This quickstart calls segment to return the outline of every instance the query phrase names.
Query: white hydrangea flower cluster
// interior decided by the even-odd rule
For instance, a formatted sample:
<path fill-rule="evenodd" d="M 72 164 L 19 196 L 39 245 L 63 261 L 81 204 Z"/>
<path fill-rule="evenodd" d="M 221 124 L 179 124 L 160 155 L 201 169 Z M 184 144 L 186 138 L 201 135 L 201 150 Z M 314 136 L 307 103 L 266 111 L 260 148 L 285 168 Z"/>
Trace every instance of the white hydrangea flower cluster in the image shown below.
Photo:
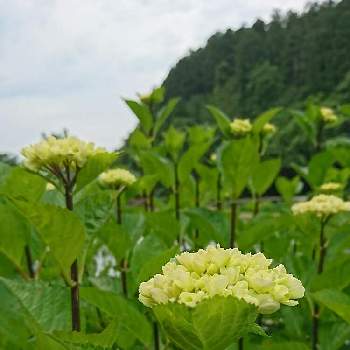
<path fill-rule="evenodd" d="M 36 144 L 23 148 L 21 153 L 25 157 L 24 166 L 33 171 L 40 171 L 48 168 L 60 170 L 68 166 L 71 170 L 75 170 L 84 166 L 90 157 L 97 154 L 106 152 L 105 148 L 98 148 L 92 143 L 82 141 L 75 137 L 68 137 L 60 139 L 53 136 L 51 136 L 46 139 Z"/>
<path fill-rule="evenodd" d="M 276 133 L 277 129 L 275 125 L 271 123 L 267 123 L 263 126 L 262 131 L 262 133 L 266 135 L 268 134 L 272 134 Z"/>
<path fill-rule="evenodd" d="M 342 184 L 337 182 L 328 182 L 330 183 L 326 183 L 322 185 L 321 184 L 320 190 L 323 191 L 336 191 L 342 189 Z"/>
<path fill-rule="evenodd" d="M 301 282 L 292 275 L 287 273 L 285 268 L 282 264 L 274 268 L 270 268 L 272 260 L 266 258 L 263 253 L 252 254 L 243 254 L 237 249 L 224 249 L 219 246 L 210 246 L 205 250 L 201 249 L 194 253 L 185 252 L 177 256 L 162 268 L 163 274 L 158 274 L 146 282 L 141 283 L 139 290 L 139 300 L 148 307 L 152 307 L 158 304 L 177 303 L 183 304 L 189 307 L 194 307 L 200 302 L 215 296 L 234 297 L 256 306 L 260 314 L 271 314 L 278 310 L 281 304 L 293 306 L 299 304 L 295 299 L 303 298 L 305 290 Z"/>
<path fill-rule="evenodd" d="M 338 118 L 337 117 L 332 109 L 327 107 L 323 107 L 320 109 L 322 120 L 326 123 L 332 123 L 336 122 Z"/>
<path fill-rule="evenodd" d="M 313 213 L 320 217 L 325 217 L 344 211 L 350 211 L 350 202 L 346 202 L 337 196 L 331 195 L 320 194 L 320 195 L 315 196 L 310 200 L 305 202 L 297 203 L 292 206 L 292 211 L 294 215 L 297 215 L 307 213 Z"/>
<path fill-rule="evenodd" d="M 243 136 L 250 133 L 252 130 L 252 125 L 249 119 L 245 119 L 235 118 L 230 124 L 231 132 L 235 135 L 239 136 Z"/>
<path fill-rule="evenodd" d="M 115 168 L 117 169 L 111 169 L 106 171 L 99 176 L 99 182 L 102 186 L 110 188 L 117 188 L 121 186 L 129 186 L 133 184 L 136 180 L 136 178 L 132 173 L 125 169 L 119 168 Z"/>

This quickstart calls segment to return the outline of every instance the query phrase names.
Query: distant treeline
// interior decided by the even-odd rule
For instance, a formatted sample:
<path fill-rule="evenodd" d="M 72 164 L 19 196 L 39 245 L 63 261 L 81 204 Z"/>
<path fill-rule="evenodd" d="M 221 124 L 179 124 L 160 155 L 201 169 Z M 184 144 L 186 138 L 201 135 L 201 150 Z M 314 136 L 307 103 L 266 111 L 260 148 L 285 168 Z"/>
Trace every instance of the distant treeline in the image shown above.
<path fill-rule="evenodd" d="M 321 4 L 310 4 L 302 15 L 289 11 L 284 17 L 277 11 L 273 14 L 271 22 L 265 23 L 258 19 L 250 28 L 244 27 L 234 31 L 229 29 L 224 33 L 217 33 L 210 38 L 205 47 L 191 52 L 177 63 L 164 82 L 168 98 L 176 96 L 183 97 L 171 121 L 177 126 L 208 122 L 213 123 L 211 118 L 203 106 L 208 103 L 216 105 L 233 117 L 240 115 L 252 117 L 273 106 L 297 106 L 303 103 L 309 98 L 333 106 L 350 100 L 350 0 L 344 0 L 340 2 L 328 1 Z"/>

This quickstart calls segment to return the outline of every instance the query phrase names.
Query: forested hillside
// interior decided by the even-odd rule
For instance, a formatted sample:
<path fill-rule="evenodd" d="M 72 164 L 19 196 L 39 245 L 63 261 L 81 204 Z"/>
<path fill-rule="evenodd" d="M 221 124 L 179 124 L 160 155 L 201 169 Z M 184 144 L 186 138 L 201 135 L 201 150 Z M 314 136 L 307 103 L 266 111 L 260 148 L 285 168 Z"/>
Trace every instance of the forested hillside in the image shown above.
<path fill-rule="evenodd" d="M 234 31 L 229 29 L 224 33 L 217 33 L 210 38 L 205 47 L 192 51 L 178 62 L 164 81 L 168 98 L 180 95 L 182 99 L 172 120 L 176 125 L 180 125 L 213 121 L 203 106 L 208 103 L 216 105 L 232 116 L 242 115 L 252 117 L 272 106 L 287 106 L 300 104 L 310 97 L 317 101 L 332 105 L 350 100 L 350 0 L 338 2 L 330 1 L 319 4 L 310 4 L 303 14 L 289 13 L 283 16 L 277 12 L 273 14 L 271 22 L 265 23 L 258 19 L 251 28 L 243 27 Z"/>

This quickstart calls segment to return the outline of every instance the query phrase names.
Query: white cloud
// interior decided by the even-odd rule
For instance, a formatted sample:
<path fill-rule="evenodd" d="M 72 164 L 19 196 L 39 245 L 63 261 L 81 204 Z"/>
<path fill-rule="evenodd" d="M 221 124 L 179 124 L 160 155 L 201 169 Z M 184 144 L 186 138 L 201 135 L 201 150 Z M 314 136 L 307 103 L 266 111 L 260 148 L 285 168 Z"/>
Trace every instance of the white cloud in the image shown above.
<path fill-rule="evenodd" d="M 208 37 L 216 31 L 232 27 L 236 28 L 243 23 L 251 23 L 258 17 L 268 20 L 273 8 L 302 10 L 306 0 L 250 0 L 56 0 L 0 0 L 0 122 L 0 151 L 18 152 L 21 147 L 40 138 L 41 132 L 59 131 L 65 126 L 74 134 L 110 148 L 118 146 L 136 124 L 135 119 L 120 100 L 121 96 L 134 96 L 136 92 L 147 91 L 162 81 L 171 66 L 190 49 L 203 45 Z"/>

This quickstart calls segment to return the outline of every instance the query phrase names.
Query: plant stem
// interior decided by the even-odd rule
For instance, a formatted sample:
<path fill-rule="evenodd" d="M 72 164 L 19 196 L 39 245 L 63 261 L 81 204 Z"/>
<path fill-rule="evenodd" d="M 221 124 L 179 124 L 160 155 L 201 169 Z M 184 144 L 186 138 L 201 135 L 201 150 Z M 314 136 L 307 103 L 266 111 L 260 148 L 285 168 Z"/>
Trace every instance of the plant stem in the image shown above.
<path fill-rule="evenodd" d="M 194 174 L 195 184 L 195 207 L 198 208 L 200 207 L 200 179 L 197 173 Z M 197 228 L 195 231 L 195 242 L 196 242 L 199 236 L 199 231 Z"/>
<path fill-rule="evenodd" d="M 238 342 L 238 348 L 239 350 L 243 350 L 244 348 L 244 338 L 240 338 Z"/>
<path fill-rule="evenodd" d="M 159 330 L 157 322 L 153 322 L 153 327 L 154 343 L 154 348 L 155 350 L 159 350 L 160 349 L 160 345 Z"/>
<path fill-rule="evenodd" d="M 175 182 L 174 186 L 175 204 L 175 216 L 178 221 L 180 218 L 180 200 L 179 187 L 178 168 L 176 163 L 175 162 L 174 168 Z"/>
<path fill-rule="evenodd" d="M 128 264 L 127 259 L 121 259 L 120 263 L 121 275 L 121 279 L 122 291 L 125 297 L 129 296 L 128 295 L 127 282 L 127 274 Z"/>
<path fill-rule="evenodd" d="M 220 211 L 222 210 L 222 204 L 221 195 L 222 185 L 221 181 L 222 179 L 222 175 L 219 173 L 218 175 L 216 187 L 217 192 L 216 194 L 217 198 L 216 202 L 217 210 Z"/>
<path fill-rule="evenodd" d="M 155 189 L 153 189 L 149 194 L 149 201 L 148 205 L 151 212 L 155 211 L 154 210 L 154 195 Z"/>
<path fill-rule="evenodd" d="M 237 212 L 237 202 L 234 200 L 232 200 L 231 203 L 231 209 L 230 220 L 231 218 L 230 227 L 230 248 L 234 248 L 235 247 L 236 231 Z"/>
<path fill-rule="evenodd" d="M 324 264 L 326 253 L 326 247 L 325 230 L 325 226 L 326 222 L 322 220 L 321 222 L 320 239 L 320 252 L 318 268 L 318 274 L 320 274 L 322 273 L 324 268 Z"/>
<path fill-rule="evenodd" d="M 319 246 L 319 260 L 317 269 L 317 273 L 318 275 L 322 274 L 324 268 L 324 264 L 326 253 L 326 249 L 325 228 L 327 220 L 328 219 L 321 219 L 320 239 Z M 312 317 L 312 350 L 317 350 L 319 347 L 319 323 L 320 311 L 320 307 L 316 302 L 314 305 Z"/>
<path fill-rule="evenodd" d="M 160 344 L 159 329 L 158 324 L 155 320 L 153 323 L 153 330 L 154 344 L 154 348 L 155 350 L 159 350 L 160 348 Z M 155 209 L 154 204 L 147 207 L 146 213 L 147 212 L 154 212 Z M 151 193 L 153 197 L 154 191 L 154 190 Z"/>
<path fill-rule="evenodd" d="M 72 324 L 72 331 L 80 331 L 80 316 L 79 293 L 79 288 L 78 267 L 78 263 L 77 258 L 71 266 L 71 278 L 75 285 L 71 289 L 71 302 Z M 65 194 L 66 206 L 68 210 L 73 211 L 73 202 L 72 185 L 68 184 L 65 189 Z"/>
<path fill-rule="evenodd" d="M 180 220 L 180 200 L 179 187 L 178 168 L 177 163 L 174 163 L 174 191 L 175 209 L 175 216 L 178 221 Z M 178 236 L 178 240 L 180 243 L 180 241 Z"/>
<path fill-rule="evenodd" d="M 323 135 L 324 126 L 324 122 L 322 121 L 320 121 L 320 122 L 317 129 L 316 142 L 316 152 L 317 152 L 321 151 L 322 147 Z"/>
<path fill-rule="evenodd" d="M 258 214 L 260 210 L 260 197 L 258 196 L 255 197 L 254 205 L 253 216 L 259 215 Z"/>
<path fill-rule="evenodd" d="M 120 261 L 119 268 L 120 268 L 120 272 L 122 291 L 125 297 L 127 297 L 128 293 L 127 284 L 127 276 L 128 262 L 126 258 L 122 258 Z M 122 206 L 121 202 L 122 192 L 117 193 L 116 202 L 116 220 L 118 225 L 122 225 Z"/>
<path fill-rule="evenodd" d="M 35 273 L 33 264 L 31 251 L 29 245 L 26 245 L 25 248 L 25 252 L 27 264 L 29 275 L 31 279 L 34 279 L 35 277 Z"/>
<path fill-rule="evenodd" d="M 116 201 L 116 216 L 117 224 L 120 225 L 122 224 L 122 215 L 121 198 L 122 192 L 121 192 L 117 194 Z"/>
<path fill-rule="evenodd" d="M 143 192 L 144 208 L 147 213 L 148 210 L 148 206 L 149 208 L 148 203 L 148 199 L 146 191 L 143 191 Z"/>

